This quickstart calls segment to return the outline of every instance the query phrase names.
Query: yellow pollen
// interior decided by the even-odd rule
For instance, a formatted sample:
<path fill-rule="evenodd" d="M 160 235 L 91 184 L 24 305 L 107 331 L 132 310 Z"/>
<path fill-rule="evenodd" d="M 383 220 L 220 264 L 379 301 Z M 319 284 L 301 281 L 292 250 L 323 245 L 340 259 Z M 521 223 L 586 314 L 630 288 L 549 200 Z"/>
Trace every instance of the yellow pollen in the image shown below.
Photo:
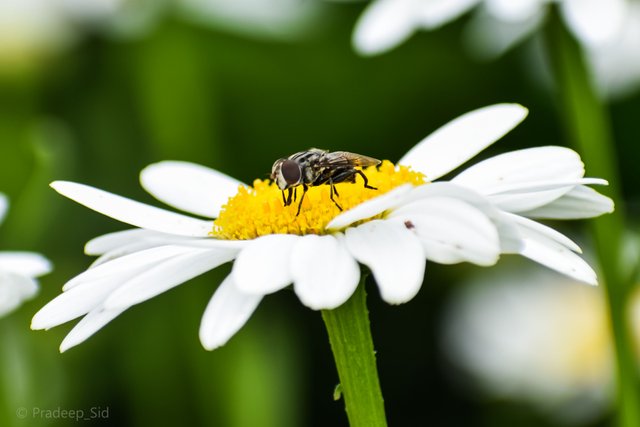
<path fill-rule="evenodd" d="M 285 208 L 281 190 L 272 181 L 256 179 L 251 187 L 240 186 L 236 195 L 230 198 L 215 221 L 211 236 L 229 240 L 246 240 L 269 234 L 326 234 L 325 226 L 341 212 L 330 198 L 330 185 L 325 185 L 310 187 L 302 203 L 300 214 L 296 215 L 302 192 L 302 186 L 297 187 L 297 199 Z M 425 176 L 404 166 L 396 166 L 389 161 L 384 161 L 377 167 L 370 167 L 363 170 L 369 182 L 376 190 L 365 188 L 361 176 L 356 176 L 356 183 L 340 183 L 335 185 L 338 195 L 333 197 L 343 209 L 347 210 L 369 199 L 376 197 L 404 184 L 420 185 L 426 182 Z"/>

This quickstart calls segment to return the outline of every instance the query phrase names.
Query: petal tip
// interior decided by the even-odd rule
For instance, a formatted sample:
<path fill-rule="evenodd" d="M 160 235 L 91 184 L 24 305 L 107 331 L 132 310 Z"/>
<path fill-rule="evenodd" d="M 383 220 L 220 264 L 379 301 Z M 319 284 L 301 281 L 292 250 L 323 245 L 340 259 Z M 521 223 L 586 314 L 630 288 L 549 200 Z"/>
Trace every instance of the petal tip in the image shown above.
<path fill-rule="evenodd" d="M 49 185 L 51 188 L 58 192 L 60 192 L 60 188 L 64 186 L 67 182 L 67 181 L 56 180 L 56 181 L 51 182 Z"/>
<path fill-rule="evenodd" d="M 407 303 L 413 299 L 418 293 L 421 287 L 421 286 L 415 287 L 415 289 L 410 292 L 398 293 L 400 292 L 389 292 L 388 289 L 383 289 L 382 287 L 378 286 L 381 294 L 381 298 L 387 303 L 391 305 L 399 305 Z"/>
<path fill-rule="evenodd" d="M 212 351 L 223 346 L 227 343 L 228 339 L 226 340 L 221 341 L 220 339 L 204 336 L 202 332 L 201 332 L 200 336 L 200 340 L 202 345 L 204 349 L 208 351 Z"/>
<path fill-rule="evenodd" d="M 34 315 L 34 316 L 31 321 L 30 325 L 30 329 L 35 331 L 36 330 L 43 330 L 52 327 L 46 323 L 40 314 L 40 312 L 39 312 Z"/>
<path fill-rule="evenodd" d="M 606 213 L 613 213 L 615 210 L 615 203 L 612 199 L 608 199 L 610 200 L 610 204 Z"/>
<path fill-rule="evenodd" d="M 583 282 L 588 285 L 595 287 L 599 286 L 598 280 L 596 276 L 594 276 L 594 277 L 586 279 L 583 279 Z"/>
<path fill-rule="evenodd" d="M 144 189 L 145 183 L 147 178 L 158 171 L 160 167 L 161 168 L 167 164 L 173 161 L 161 161 L 159 162 L 152 163 L 146 166 L 140 171 L 139 176 L 139 180 Z"/>
<path fill-rule="evenodd" d="M 71 181 L 58 180 L 50 183 L 49 186 L 54 190 L 60 194 L 66 197 L 71 198 L 69 195 L 71 191 L 82 188 L 87 186 L 83 184 L 76 183 Z"/>
<path fill-rule="evenodd" d="M 529 111 L 529 109 L 521 104 L 519 103 L 514 103 L 516 102 L 512 103 L 505 103 L 502 105 L 508 106 L 516 110 L 519 110 L 524 116 L 528 115 Z"/>
<path fill-rule="evenodd" d="M 521 122 L 529 115 L 529 109 L 526 107 L 518 103 L 505 103 L 501 104 L 497 104 L 497 106 L 510 110 L 514 116 L 514 120 L 517 124 Z"/>

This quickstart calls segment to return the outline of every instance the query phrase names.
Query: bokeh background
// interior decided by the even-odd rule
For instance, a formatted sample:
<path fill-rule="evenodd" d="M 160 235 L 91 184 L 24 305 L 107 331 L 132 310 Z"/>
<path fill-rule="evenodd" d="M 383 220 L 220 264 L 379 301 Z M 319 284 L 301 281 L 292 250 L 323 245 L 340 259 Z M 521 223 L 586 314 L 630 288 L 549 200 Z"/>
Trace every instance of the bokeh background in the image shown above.
<path fill-rule="evenodd" d="M 439 30 L 420 33 L 392 52 L 374 58 L 357 56 L 349 41 L 365 2 L 278 1 L 244 2 L 193 0 L 179 6 L 169 1 L 95 2 L 95 8 L 68 0 L 58 6 L 30 0 L 16 18 L 6 19 L 10 10 L 0 8 L 0 83 L 0 191 L 10 196 L 11 210 L 0 231 L 1 248 L 39 251 L 53 260 L 55 271 L 42 279 L 40 295 L 0 322 L 0 426 L 118 425 L 307 426 L 347 425 L 342 402 L 332 400 L 338 379 L 320 314 L 302 306 L 289 290 L 266 298 L 248 324 L 223 348 L 207 353 L 198 342 L 199 322 L 207 302 L 229 267 L 223 267 L 127 311 L 89 340 L 61 356 L 57 347 L 71 325 L 40 333 L 28 330 L 31 316 L 58 293 L 64 283 L 92 262 L 82 251 L 84 242 L 97 235 L 127 227 L 56 195 L 47 184 L 56 179 L 79 181 L 145 202 L 158 204 L 138 186 L 138 172 L 149 163 L 174 158 L 204 164 L 247 182 L 267 176 L 274 159 L 311 147 L 356 152 L 393 161 L 439 126 L 465 112 L 497 102 L 518 102 L 531 109 L 527 120 L 480 157 L 531 146 L 568 144 L 558 110 L 560 102 L 545 70 L 536 37 L 492 62 L 474 60 L 460 40 L 467 16 Z M 442 330 L 451 297 L 481 270 L 477 267 L 429 265 L 422 292 L 409 303 L 398 307 L 382 304 L 373 285 L 369 287 L 369 306 L 381 380 L 390 426 L 510 426 L 611 425 L 608 407 L 588 417 L 567 420 L 521 400 L 495 396 L 471 386 L 442 348 Z M 633 221 L 640 209 L 639 92 L 629 92 L 605 103 L 611 118 L 628 217 Z M 33 416 L 33 408 L 99 411 L 97 418 L 77 422 L 63 417 Z M 588 245 L 582 224 L 555 224 L 558 228 Z M 496 268 L 514 267 L 514 260 L 506 256 Z M 28 408 L 29 417 L 17 417 L 18 408 Z"/>

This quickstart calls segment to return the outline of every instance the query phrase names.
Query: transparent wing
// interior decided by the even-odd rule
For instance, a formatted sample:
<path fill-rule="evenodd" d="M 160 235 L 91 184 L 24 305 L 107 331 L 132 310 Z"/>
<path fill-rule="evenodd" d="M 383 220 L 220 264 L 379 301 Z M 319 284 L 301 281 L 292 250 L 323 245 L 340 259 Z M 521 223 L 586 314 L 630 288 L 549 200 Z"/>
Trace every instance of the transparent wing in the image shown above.
<path fill-rule="evenodd" d="M 344 151 L 328 152 L 318 163 L 319 166 L 348 166 L 361 167 L 374 166 L 380 164 L 380 160 L 371 157 Z"/>

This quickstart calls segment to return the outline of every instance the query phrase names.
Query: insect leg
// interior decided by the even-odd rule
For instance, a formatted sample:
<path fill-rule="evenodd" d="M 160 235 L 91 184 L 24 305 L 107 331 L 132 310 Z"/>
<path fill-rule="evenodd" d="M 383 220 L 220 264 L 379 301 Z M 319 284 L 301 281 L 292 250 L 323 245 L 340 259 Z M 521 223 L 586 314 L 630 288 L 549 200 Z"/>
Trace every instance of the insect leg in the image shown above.
<path fill-rule="evenodd" d="M 341 212 L 343 210 L 339 204 L 338 204 L 334 198 L 334 192 L 336 196 L 340 196 L 339 195 L 332 180 L 330 178 L 329 182 L 330 188 L 330 198 L 338 208 Z"/>
<path fill-rule="evenodd" d="M 283 190 L 282 189 L 282 194 L 283 202 L 284 206 L 287 206 L 287 203 L 285 195 L 285 191 Z"/>
<path fill-rule="evenodd" d="M 303 193 L 300 200 L 297 212 L 296 217 L 299 215 L 301 208 L 302 203 L 305 195 L 308 189 L 308 186 L 305 184 L 303 184 Z"/>
<path fill-rule="evenodd" d="M 291 204 L 292 200 L 293 189 L 292 188 L 288 188 L 288 193 L 287 198 L 285 204 L 285 206 L 289 206 Z"/>
<path fill-rule="evenodd" d="M 293 192 L 293 200 L 296 201 L 297 197 L 297 187 L 294 187 Z"/>
<path fill-rule="evenodd" d="M 356 173 L 360 175 L 363 178 L 364 182 L 364 186 L 365 188 L 377 190 L 377 188 L 372 186 L 369 186 L 368 184 L 368 180 L 365 174 L 360 170 L 356 169 L 355 172 Z"/>

